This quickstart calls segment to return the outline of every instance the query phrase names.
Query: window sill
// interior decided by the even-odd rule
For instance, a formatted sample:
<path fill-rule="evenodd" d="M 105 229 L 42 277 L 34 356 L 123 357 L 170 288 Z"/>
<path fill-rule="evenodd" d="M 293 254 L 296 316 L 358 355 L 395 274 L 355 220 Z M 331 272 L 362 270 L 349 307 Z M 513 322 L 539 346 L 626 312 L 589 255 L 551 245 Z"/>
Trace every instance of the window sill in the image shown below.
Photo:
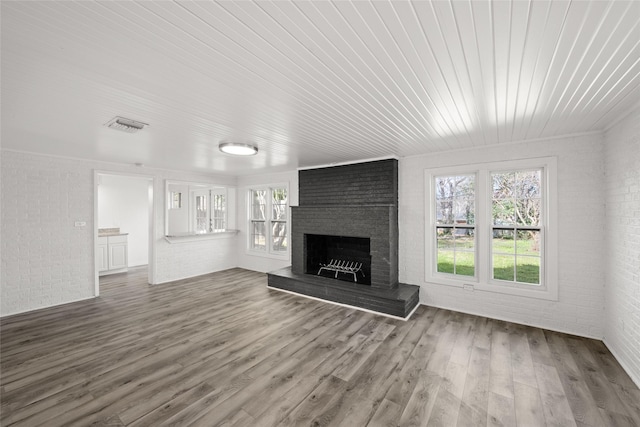
<path fill-rule="evenodd" d="M 178 243 L 183 243 L 199 241 L 208 240 L 227 238 L 235 236 L 240 230 L 225 230 L 209 233 L 197 234 L 189 233 L 172 235 L 168 235 L 164 236 L 165 240 L 171 244 Z"/>

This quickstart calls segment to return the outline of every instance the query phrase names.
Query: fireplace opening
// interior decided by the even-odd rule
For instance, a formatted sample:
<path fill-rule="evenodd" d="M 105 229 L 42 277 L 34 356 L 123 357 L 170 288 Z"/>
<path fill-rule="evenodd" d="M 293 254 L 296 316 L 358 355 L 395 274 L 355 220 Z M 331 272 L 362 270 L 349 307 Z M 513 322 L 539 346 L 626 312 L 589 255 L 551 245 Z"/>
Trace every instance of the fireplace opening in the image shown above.
<path fill-rule="evenodd" d="M 304 237 L 305 273 L 340 280 L 366 285 L 371 285 L 371 251 L 369 238 L 305 234 Z"/>

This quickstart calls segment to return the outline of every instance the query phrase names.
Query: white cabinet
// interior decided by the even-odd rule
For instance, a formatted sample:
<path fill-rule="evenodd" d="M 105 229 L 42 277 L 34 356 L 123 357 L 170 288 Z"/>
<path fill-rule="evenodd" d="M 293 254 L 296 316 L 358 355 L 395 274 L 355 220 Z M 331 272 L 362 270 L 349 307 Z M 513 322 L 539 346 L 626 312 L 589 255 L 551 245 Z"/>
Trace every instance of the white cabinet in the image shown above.
<path fill-rule="evenodd" d="M 116 236 L 112 237 L 109 237 L 108 247 L 109 255 L 109 268 L 110 270 L 126 268 L 128 267 L 128 247 L 127 236 Z"/>
<path fill-rule="evenodd" d="M 109 269 L 108 256 L 108 237 L 99 237 L 98 240 L 96 255 L 98 266 L 98 270 L 100 273 Z"/>
<path fill-rule="evenodd" d="M 118 235 L 114 236 L 99 237 L 97 248 L 98 270 L 100 275 L 112 274 L 126 271 L 128 267 L 128 248 L 127 235 Z"/>

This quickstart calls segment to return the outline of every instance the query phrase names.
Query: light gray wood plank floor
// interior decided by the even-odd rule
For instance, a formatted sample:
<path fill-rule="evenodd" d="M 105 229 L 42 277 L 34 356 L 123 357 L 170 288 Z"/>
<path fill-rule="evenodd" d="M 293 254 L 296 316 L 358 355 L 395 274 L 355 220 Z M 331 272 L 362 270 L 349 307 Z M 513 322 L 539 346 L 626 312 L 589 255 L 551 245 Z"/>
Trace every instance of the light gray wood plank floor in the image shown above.
<path fill-rule="evenodd" d="M 423 306 L 406 322 L 266 289 L 266 275 L 239 268 L 152 287 L 146 284 L 146 269 L 101 278 L 100 298 L 3 318 L 0 322 L 1 426 L 108 426 L 215 425 L 266 426 L 275 425 L 358 426 L 640 426 L 640 392 L 602 342 L 476 316 Z"/>

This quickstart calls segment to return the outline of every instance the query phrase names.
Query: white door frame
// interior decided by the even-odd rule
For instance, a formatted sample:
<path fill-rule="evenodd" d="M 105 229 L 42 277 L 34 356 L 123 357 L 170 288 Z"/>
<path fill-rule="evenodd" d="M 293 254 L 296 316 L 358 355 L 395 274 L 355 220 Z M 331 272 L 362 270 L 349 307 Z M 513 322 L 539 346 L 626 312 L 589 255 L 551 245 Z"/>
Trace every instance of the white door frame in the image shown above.
<path fill-rule="evenodd" d="M 140 178 L 144 178 L 148 180 L 149 184 L 149 193 L 148 210 L 149 216 L 148 269 L 148 284 L 154 284 L 156 276 L 155 259 L 155 247 L 156 225 L 155 216 L 156 208 L 155 204 L 156 196 L 156 178 L 154 175 L 130 173 L 94 169 L 94 235 L 93 248 L 94 270 L 94 278 L 95 282 L 94 289 L 94 296 L 98 297 L 100 293 L 99 284 L 99 273 L 96 249 L 98 241 L 98 192 L 99 176 L 106 175 Z"/>

